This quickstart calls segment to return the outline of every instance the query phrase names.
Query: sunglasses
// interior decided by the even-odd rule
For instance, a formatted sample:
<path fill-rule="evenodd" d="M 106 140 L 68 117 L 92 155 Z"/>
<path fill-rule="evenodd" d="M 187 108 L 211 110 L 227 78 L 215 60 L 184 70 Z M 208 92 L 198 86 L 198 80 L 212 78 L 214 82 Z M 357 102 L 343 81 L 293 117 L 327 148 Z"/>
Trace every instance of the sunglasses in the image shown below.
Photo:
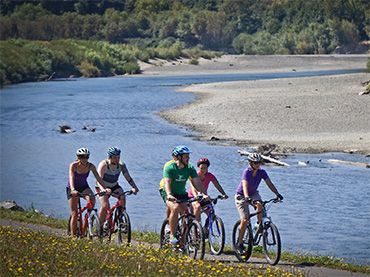
<path fill-rule="evenodd" d="M 80 159 L 89 159 L 89 155 L 78 155 L 77 157 Z"/>

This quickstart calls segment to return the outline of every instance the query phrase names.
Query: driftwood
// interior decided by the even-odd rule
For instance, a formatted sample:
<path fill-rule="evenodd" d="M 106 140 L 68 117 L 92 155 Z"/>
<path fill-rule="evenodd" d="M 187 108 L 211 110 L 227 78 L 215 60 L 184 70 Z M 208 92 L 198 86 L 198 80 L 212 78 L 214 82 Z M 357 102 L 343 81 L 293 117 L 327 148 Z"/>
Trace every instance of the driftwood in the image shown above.
<path fill-rule="evenodd" d="M 370 164 L 362 162 L 355 162 L 342 160 L 332 159 L 328 159 L 328 162 L 338 164 L 344 164 L 356 166 L 361 167 L 370 168 Z"/>
<path fill-rule="evenodd" d="M 261 155 L 262 158 L 267 161 L 281 166 L 288 166 L 290 165 L 286 163 L 270 157 L 269 156 Z M 238 150 L 239 154 L 242 155 L 248 155 L 252 153 L 245 150 Z"/>

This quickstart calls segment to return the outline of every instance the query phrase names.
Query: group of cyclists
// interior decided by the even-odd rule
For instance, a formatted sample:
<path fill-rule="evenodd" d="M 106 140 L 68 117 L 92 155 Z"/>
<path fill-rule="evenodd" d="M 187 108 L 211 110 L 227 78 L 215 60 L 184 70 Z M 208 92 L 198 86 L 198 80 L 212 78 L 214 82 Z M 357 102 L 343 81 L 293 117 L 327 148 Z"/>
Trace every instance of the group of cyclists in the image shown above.
<path fill-rule="evenodd" d="M 166 206 L 166 216 L 169 220 L 170 230 L 170 244 L 175 245 L 179 243 L 176 233 L 179 215 L 185 212 L 188 204 L 177 200 L 186 200 L 198 195 L 202 195 L 202 202 L 193 202 L 193 212 L 197 220 L 200 221 L 202 205 L 209 199 L 208 188 L 211 182 L 224 198 L 229 198 L 215 176 L 209 171 L 210 161 L 206 158 L 202 158 L 197 161 L 198 172 L 190 162 L 190 149 L 184 145 L 179 145 L 172 150 L 172 159 L 165 163 L 163 170 L 163 177 L 160 182 L 159 192 Z M 125 209 L 125 199 L 122 188 L 118 183 L 118 179 L 121 172 L 132 188 L 132 192 L 136 194 L 139 190 L 124 163 L 120 161 L 121 150 L 116 147 L 112 147 L 107 150 L 108 158 L 99 162 L 98 169 L 88 161 L 90 153 L 87 148 L 81 148 L 76 151 L 77 159 L 69 165 L 69 180 L 67 188 L 67 196 L 71 212 L 71 220 L 70 224 L 71 236 L 75 236 L 77 227 L 78 197 L 79 193 L 83 194 L 87 200 L 91 199 L 95 204 L 95 197 L 87 182 L 88 176 L 91 170 L 96 179 L 96 190 L 99 196 L 100 204 L 99 216 L 100 222 L 104 222 L 107 212 L 109 197 L 112 193 L 118 197 L 121 205 Z M 249 166 L 243 171 L 241 180 L 236 190 L 235 199 L 235 204 L 241 220 L 238 247 L 238 251 L 243 252 L 243 238 L 245 230 L 249 223 L 249 206 L 252 205 L 258 212 L 257 225 L 262 221 L 262 200 L 257 188 L 263 179 L 271 191 L 282 201 L 283 197 L 271 181 L 266 171 L 260 167 L 262 163 L 262 156 L 257 153 L 253 153 L 248 156 Z M 186 182 L 190 180 L 190 192 L 186 191 Z"/>

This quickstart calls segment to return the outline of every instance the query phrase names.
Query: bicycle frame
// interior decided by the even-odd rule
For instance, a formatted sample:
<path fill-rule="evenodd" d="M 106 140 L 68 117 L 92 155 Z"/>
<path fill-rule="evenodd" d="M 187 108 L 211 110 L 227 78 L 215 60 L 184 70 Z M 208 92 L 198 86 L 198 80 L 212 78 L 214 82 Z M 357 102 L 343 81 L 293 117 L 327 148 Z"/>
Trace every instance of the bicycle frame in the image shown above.
<path fill-rule="evenodd" d="M 209 212 L 206 219 L 205 224 L 203 227 L 207 227 L 208 231 L 208 233 L 214 235 L 213 228 L 213 224 L 211 224 L 214 219 L 216 215 L 214 206 L 217 204 L 217 200 L 219 199 L 223 199 L 224 198 L 220 195 L 213 199 L 210 199 L 211 202 L 204 207 L 202 208 L 202 212 L 206 213 L 208 210 Z M 218 226 L 217 225 L 218 231 L 217 229 L 218 234 L 220 231 Z M 208 226 L 206 226 L 206 225 L 208 221 Z"/>
<path fill-rule="evenodd" d="M 110 195 L 116 195 L 118 199 L 117 200 L 115 204 L 111 207 L 110 208 L 109 197 L 108 200 L 108 206 L 106 220 L 107 221 L 109 222 L 110 232 L 113 233 L 114 233 L 115 228 L 114 224 L 115 220 L 115 218 L 113 218 L 113 215 L 115 215 L 115 210 L 120 207 L 121 207 L 120 199 L 119 198 L 123 195 L 128 195 L 132 194 L 132 191 L 126 191 L 121 194 L 113 193 Z"/>
<path fill-rule="evenodd" d="M 77 221 L 80 222 L 80 230 L 77 230 L 78 234 L 80 237 L 85 236 L 86 236 L 87 227 L 89 214 L 90 212 L 93 208 L 93 204 L 91 199 L 88 200 L 86 204 L 82 209 L 81 206 L 81 198 L 85 196 L 84 195 L 79 193 L 78 198 L 79 196 L 78 203 L 78 214 Z M 83 213 L 86 211 L 85 215 L 83 217 Z"/>

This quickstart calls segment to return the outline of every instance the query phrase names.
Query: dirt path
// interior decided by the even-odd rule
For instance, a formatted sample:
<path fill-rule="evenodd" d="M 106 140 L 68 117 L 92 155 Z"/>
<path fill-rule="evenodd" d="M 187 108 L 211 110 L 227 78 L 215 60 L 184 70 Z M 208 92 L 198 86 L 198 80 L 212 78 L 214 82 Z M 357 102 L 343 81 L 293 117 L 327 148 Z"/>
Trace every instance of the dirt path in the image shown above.
<path fill-rule="evenodd" d="M 341 277 L 354 276 L 358 277 L 363 276 L 370 276 L 365 274 L 327 268 L 314 266 L 305 264 L 295 264 L 288 262 L 280 261 L 277 267 L 287 271 L 302 272 L 304 276 L 308 276 L 312 277 L 317 276 L 330 276 Z M 5 219 L 0 218 L 0 226 L 10 226 L 14 228 L 25 228 L 30 229 L 36 231 L 41 231 L 60 236 L 67 236 L 66 231 L 62 229 L 54 228 L 47 226 L 28 223 Z M 205 260 L 213 260 L 218 261 L 222 263 L 238 263 L 237 258 L 233 255 L 222 254 L 218 256 L 207 254 L 205 256 Z M 264 259 L 256 258 L 251 257 L 248 262 L 258 267 L 262 266 L 267 267 L 268 265 Z M 135 244 L 138 242 L 132 242 Z"/>

